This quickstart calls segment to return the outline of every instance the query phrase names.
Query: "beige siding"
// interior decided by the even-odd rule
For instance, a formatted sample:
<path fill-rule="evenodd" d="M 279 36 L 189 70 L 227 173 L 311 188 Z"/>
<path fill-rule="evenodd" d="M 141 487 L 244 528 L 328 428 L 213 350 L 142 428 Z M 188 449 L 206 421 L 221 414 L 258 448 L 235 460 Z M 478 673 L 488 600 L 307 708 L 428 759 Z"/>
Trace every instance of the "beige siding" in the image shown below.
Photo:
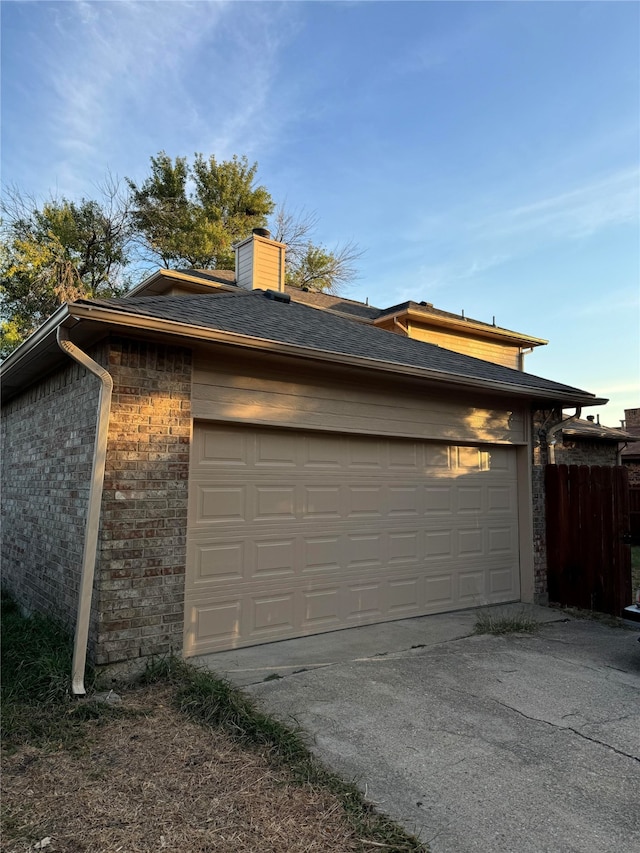
<path fill-rule="evenodd" d="M 519 347 L 512 345 L 503 344 L 499 342 L 467 337 L 462 334 L 441 329 L 424 329 L 412 323 L 408 327 L 410 337 L 419 340 L 435 344 L 444 348 L 487 361 L 489 361 L 515 369 L 520 369 Z"/>
<path fill-rule="evenodd" d="M 261 289 L 284 290 L 284 276 L 285 248 L 283 244 L 253 235 L 252 239 L 244 241 L 238 248 L 236 252 L 236 272 L 238 285 L 246 289 Z"/>
<path fill-rule="evenodd" d="M 221 357 L 203 350 L 195 354 L 192 401 L 194 418 L 276 426 L 473 443 L 516 444 L 525 442 L 525 419 L 523 409 L 505 409 L 497 399 L 473 398 L 466 392 L 437 393 L 420 384 L 403 391 L 396 382 L 345 380 L 326 371 L 303 372 L 299 369 L 268 365 L 263 358 L 259 366 L 254 359 L 234 357 L 232 376 L 221 365 Z"/>
<path fill-rule="evenodd" d="M 197 654 L 384 621 L 519 599 L 519 585 L 516 450 L 509 447 L 471 448 L 442 443 L 199 423 L 195 425 L 190 474 L 185 619 L 185 655 Z"/>
<path fill-rule="evenodd" d="M 280 245 L 261 241 L 255 244 L 254 279 L 254 288 L 284 290 L 284 251 Z"/>

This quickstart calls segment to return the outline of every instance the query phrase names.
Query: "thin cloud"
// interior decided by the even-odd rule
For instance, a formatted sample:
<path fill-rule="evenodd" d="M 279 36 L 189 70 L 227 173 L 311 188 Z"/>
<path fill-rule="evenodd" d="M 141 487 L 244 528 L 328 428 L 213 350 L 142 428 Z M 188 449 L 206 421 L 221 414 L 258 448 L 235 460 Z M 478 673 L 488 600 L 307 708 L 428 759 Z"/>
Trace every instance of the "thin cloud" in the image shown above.
<path fill-rule="evenodd" d="M 619 292 L 608 293 L 600 298 L 586 303 L 579 307 L 571 306 L 570 313 L 586 317 L 593 316 L 602 316 L 608 314 L 623 314 L 632 310 L 637 311 L 640 306 L 640 295 L 635 291 L 623 291 Z"/>
<path fill-rule="evenodd" d="M 86 190 L 86 173 L 95 174 L 97 164 L 105 167 L 105 139 L 117 156 L 125 145 L 130 150 L 140 145 L 148 156 L 165 147 L 172 154 L 191 154 L 196 150 L 226 158 L 235 153 L 250 153 L 247 143 L 259 144 L 273 135 L 280 119 L 269 103 L 282 40 L 287 37 L 288 27 L 279 23 L 284 10 L 270 9 L 268 14 L 257 6 L 222 2 L 127 2 L 95 3 L 79 0 L 55 9 L 54 43 L 40 58 L 52 94 L 41 123 L 46 124 L 55 175 L 62 192 L 73 195 Z M 187 150 L 170 151 L 171 142 L 176 137 L 193 143 Z"/>
<path fill-rule="evenodd" d="M 608 226 L 637 222 L 640 209 L 640 172 L 635 168 L 616 172 L 589 184 L 495 213 L 474 224 L 472 230 L 478 237 L 494 239 L 528 235 L 548 239 L 578 238 L 590 235 Z"/>

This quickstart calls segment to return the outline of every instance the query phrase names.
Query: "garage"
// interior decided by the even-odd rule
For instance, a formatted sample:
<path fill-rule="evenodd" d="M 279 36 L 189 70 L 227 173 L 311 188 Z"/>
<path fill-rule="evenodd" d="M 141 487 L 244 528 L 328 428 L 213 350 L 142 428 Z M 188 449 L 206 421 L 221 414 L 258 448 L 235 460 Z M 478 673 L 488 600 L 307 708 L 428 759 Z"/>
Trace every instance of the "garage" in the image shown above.
<path fill-rule="evenodd" d="M 520 599 L 516 449 L 505 445 L 468 446 L 435 441 L 195 421 L 190 461 L 185 596 L 185 655 L 195 655 L 356 626 Z"/>

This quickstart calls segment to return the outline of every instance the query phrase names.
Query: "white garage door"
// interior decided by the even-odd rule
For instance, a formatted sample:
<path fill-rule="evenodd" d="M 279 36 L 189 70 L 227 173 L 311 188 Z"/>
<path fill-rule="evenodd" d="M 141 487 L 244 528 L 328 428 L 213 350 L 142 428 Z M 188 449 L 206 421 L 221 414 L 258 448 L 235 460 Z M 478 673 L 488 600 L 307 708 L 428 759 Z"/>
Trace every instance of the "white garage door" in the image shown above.
<path fill-rule="evenodd" d="M 504 447 L 474 448 L 407 440 L 201 424 L 195 424 L 191 463 L 187 547 L 185 655 L 193 655 L 383 621 L 519 599 L 516 467 L 514 449 Z"/>

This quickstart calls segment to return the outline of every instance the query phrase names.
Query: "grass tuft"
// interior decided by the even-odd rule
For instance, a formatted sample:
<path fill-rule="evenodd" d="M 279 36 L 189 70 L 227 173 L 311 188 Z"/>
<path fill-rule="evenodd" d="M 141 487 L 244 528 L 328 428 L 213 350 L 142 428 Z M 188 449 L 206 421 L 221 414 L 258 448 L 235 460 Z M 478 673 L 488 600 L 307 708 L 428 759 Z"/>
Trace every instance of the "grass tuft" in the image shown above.
<path fill-rule="evenodd" d="M 540 623 L 523 611 L 509 616 L 501 615 L 487 611 L 480 611 L 478 615 L 474 628 L 474 634 L 480 634 L 503 635 L 517 633 L 534 633 L 540 628 Z"/>

